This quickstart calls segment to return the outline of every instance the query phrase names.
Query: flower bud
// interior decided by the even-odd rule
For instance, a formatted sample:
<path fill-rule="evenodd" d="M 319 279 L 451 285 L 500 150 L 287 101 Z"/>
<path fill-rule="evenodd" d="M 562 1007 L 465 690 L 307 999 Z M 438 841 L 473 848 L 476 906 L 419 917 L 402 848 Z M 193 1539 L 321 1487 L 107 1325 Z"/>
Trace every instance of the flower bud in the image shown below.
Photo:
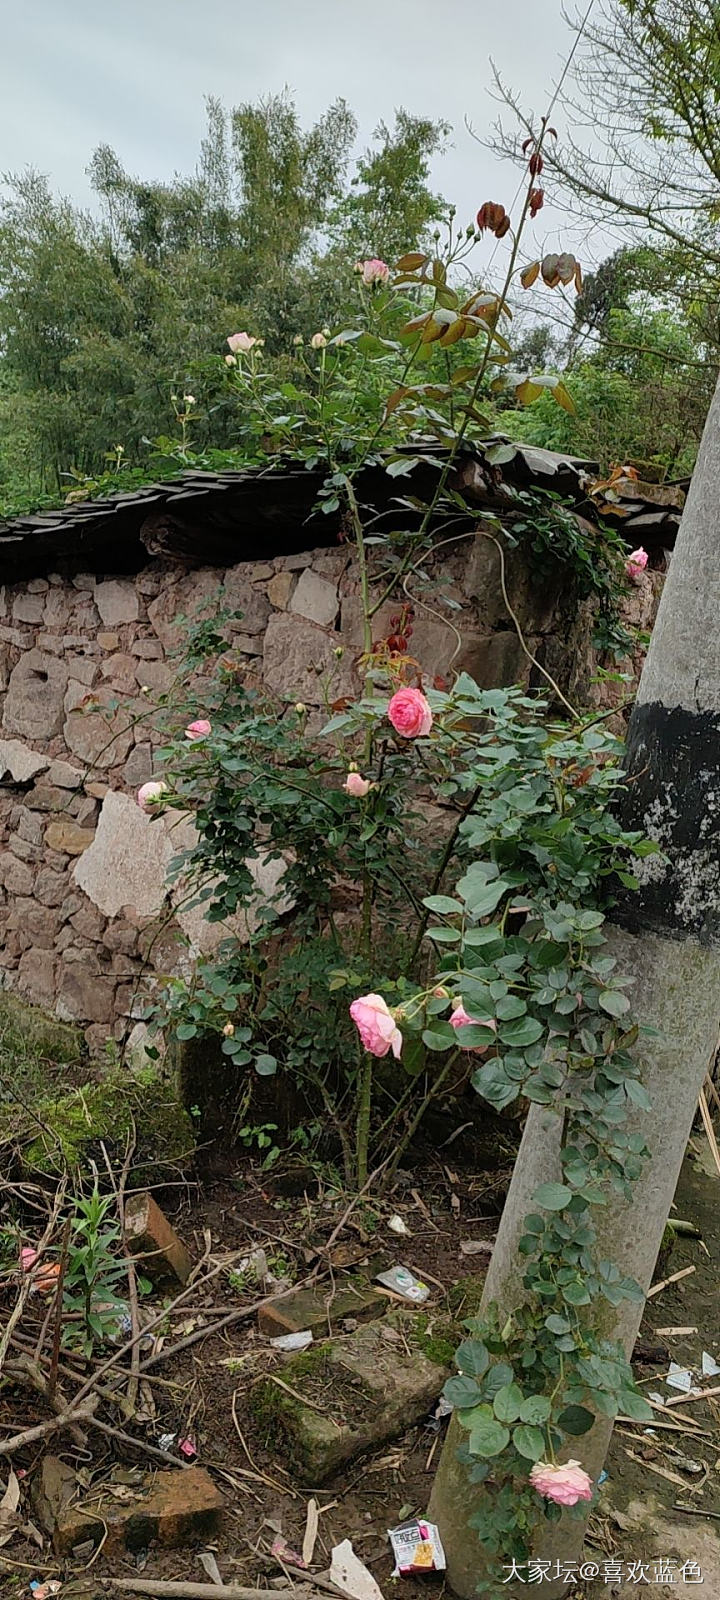
<path fill-rule="evenodd" d="M 229 1038 L 233 1036 L 235 1031 L 234 1026 L 231 1022 L 227 1022 L 224 1027 L 222 1031 L 224 1036 Z"/>

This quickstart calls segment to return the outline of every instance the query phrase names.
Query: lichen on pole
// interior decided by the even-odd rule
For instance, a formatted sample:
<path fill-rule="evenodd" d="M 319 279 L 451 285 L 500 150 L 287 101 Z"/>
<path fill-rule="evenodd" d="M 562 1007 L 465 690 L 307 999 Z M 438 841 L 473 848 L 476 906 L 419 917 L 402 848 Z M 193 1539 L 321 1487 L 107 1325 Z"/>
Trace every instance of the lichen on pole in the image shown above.
<path fill-rule="evenodd" d="M 720 495 L 720 384 L 712 403 L 628 731 L 625 759 L 625 782 L 617 805 L 623 828 L 642 830 L 659 844 L 661 854 L 645 857 L 636 869 L 640 889 L 619 895 L 607 928 L 610 949 L 620 969 L 632 977 L 631 1002 L 641 1033 L 636 1049 L 652 1110 L 632 1115 L 625 1127 L 643 1133 L 651 1154 L 628 1202 L 616 1196 L 601 1212 L 597 1230 L 600 1250 L 648 1291 L 706 1072 L 714 1057 L 720 1032 Z M 511 1311 L 523 1294 L 517 1247 L 534 1188 L 560 1177 L 561 1117 L 550 1108 L 531 1106 L 485 1286 L 483 1305 L 495 1300 L 503 1312 Z M 456 1453 L 462 1430 L 453 1422 L 441 1457 L 429 1511 L 439 1526 L 447 1556 L 449 1587 L 464 1600 L 471 1600 L 486 1569 L 483 1547 L 467 1522 L 483 1512 L 483 1486 L 471 1487 Z M 578 1556 L 584 1522 L 566 1517 L 548 1528 L 538 1555 L 563 1560 Z M 625 1301 L 616 1309 L 607 1306 L 603 1335 L 620 1339 L 630 1356 L 642 1316 L 642 1304 Z M 613 1426 L 602 1417 L 574 1449 L 594 1478 L 598 1478 Z M 542 1586 L 548 1600 L 557 1600 L 569 1587 L 564 1581 Z"/>

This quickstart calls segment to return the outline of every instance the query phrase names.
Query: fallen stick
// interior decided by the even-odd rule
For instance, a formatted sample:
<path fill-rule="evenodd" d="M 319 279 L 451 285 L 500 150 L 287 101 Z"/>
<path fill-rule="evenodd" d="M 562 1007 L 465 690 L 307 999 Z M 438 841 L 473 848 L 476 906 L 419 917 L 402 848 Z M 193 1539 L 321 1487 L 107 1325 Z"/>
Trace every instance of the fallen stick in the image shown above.
<path fill-rule="evenodd" d="M 696 1269 L 695 1265 L 691 1264 L 651 1287 L 648 1291 L 646 1299 L 649 1299 L 656 1295 L 670 1285 L 691 1274 L 695 1273 Z"/>
<path fill-rule="evenodd" d="M 665 1403 L 665 1408 L 691 1403 L 720 1394 L 720 1385 L 703 1390 L 700 1390 L 695 1393 L 682 1394 L 668 1399 Z"/>
<path fill-rule="evenodd" d="M 713 1158 L 718 1174 L 720 1174 L 720 1153 L 704 1088 L 700 1090 L 699 1105 L 705 1132 L 707 1136 Z"/>
<path fill-rule="evenodd" d="M 93 1416 L 90 1425 L 107 1436 L 135 1448 L 139 1451 L 182 1470 L 193 1464 L 144 1440 L 133 1436 Z"/>
<path fill-rule="evenodd" d="M 123 1579 L 111 1578 L 104 1580 L 114 1588 L 132 1594 L 150 1596 L 154 1600 L 187 1600 L 272 1600 L 273 1594 L 301 1595 L 302 1590 L 288 1586 L 282 1590 L 270 1590 L 266 1588 L 254 1588 L 235 1585 L 219 1585 L 189 1581 L 151 1580 L 136 1578 Z"/>
<path fill-rule="evenodd" d="M 680 1503 L 674 1503 L 672 1509 L 687 1514 L 697 1516 L 702 1516 L 711 1518 L 720 1519 L 720 1512 L 709 1509 L 688 1506 Z"/>
<path fill-rule="evenodd" d="M 11 1454 L 27 1445 L 32 1444 L 63 1428 L 79 1423 L 89 1423 L 94 1420 L 92 1411 L 87 1408 L 81 1409 L 73 1408 L 44 1423 L 14 1435 L 0 1443 L 0 1457 Z"/>

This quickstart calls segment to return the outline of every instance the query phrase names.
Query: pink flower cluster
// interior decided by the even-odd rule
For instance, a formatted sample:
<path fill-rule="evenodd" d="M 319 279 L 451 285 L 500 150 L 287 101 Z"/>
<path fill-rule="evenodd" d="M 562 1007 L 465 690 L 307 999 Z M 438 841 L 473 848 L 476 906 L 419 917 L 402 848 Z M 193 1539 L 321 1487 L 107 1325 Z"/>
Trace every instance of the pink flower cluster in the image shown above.
<path fill-rule="evenodd" d="M 627 559 L 625 565 L 625 570 L 628 577 L 634 581 L 638 581 L 648 564 L 648 555 L 642 546 L 631 553 Z"/>
<path fill-rule="evenodd" d="M 370 993 L 353 1001 L 350 1007 L 350 1014 L 358 1029 L 364 1049 L 376 1057 L 385 1057 L 391 1049 L 396 1060 L 400 1058 L 402 1047 L 402 1035 L 394 1016 L 382 996 Z"/>
<path fill-rule="evenodd" d="M 346 778 L 343 788 L 347 794 L 355 798 L 365 798 L 370 790 L 374 785 L 357 771 L 350 771 Z"/>
<path fill-rule="evenodd" d="M 532 1467 L 529 1477 L 532 1485 L 540 1495 L 562 1506 L 570 1507 L 581 1501 L 591 1501 L 593 1493 L 592 1480 L 577 1460 L 571 1460 L 561 1465 L 539 1461 Z"/>
<path fill-rule="evenodd" d="M 255 347 L 263 342 L 256 337 L 250 335 L 245 331 L 241 331 L 229 336 L 226 341 L 233 355 L 249 353 Z"/>
<path fill-rule="evenodd" d="M 395 730 L 401 737 L 411 739 L 427 736 L 431 729 L 433 721 L 432 711 L 426 697 L 416 688 L 408 687 L 395 692 L 388 705 L 388 717 Z"/>
<path fill-rule="evenodd" d="M 143 811 L 150 814 L 158 812 L 168 792 L 168 786 L 161 780 L 146 781 L 137 792 L 137 803 Z"/>
<path fill-rule="evenodd" d="M 378 258 L 370 258 L 356 264 L 355 271 L 361 276 L 363 285 L 369 288 L 374 288 L 379 285 L 385 285 L 390 279 L 390 268 L 384 261 Z"/>

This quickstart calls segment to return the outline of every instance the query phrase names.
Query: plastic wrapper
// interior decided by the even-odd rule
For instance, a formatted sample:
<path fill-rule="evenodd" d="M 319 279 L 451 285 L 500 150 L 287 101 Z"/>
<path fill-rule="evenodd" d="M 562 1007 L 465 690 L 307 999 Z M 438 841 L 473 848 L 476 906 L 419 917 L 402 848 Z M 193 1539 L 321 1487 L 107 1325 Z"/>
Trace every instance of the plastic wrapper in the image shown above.
<path fill-rule="evenodd" d="M 395 1560 L 393 1576 L 410 1575 L 444 1571 L 446 1567 L 446 1558 L 437 1526 L 421 1518 L 388 1531 Z"/>

